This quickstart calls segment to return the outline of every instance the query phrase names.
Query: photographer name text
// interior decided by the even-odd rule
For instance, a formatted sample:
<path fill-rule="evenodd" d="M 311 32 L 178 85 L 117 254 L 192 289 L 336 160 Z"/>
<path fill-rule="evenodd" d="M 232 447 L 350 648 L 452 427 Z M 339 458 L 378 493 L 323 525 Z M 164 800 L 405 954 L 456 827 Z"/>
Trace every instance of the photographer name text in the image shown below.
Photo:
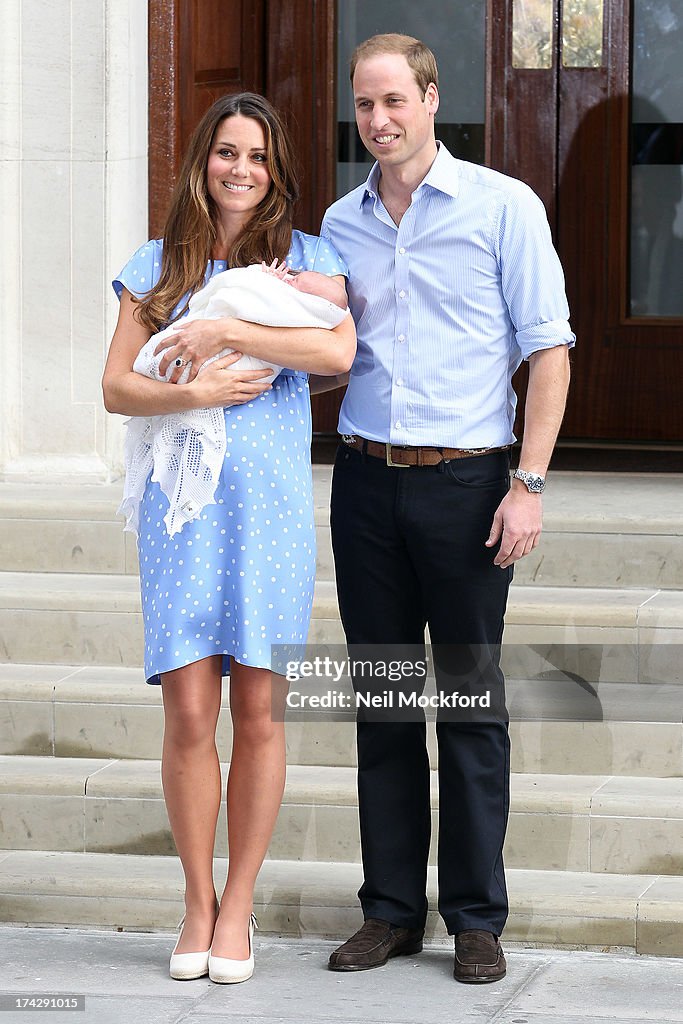
<path fill-rule="evenodd" d="M 292 689 L 287 695 L 286 702 L 288 708 L 296 710 L 359 710 L 363 708 L 382 709 L 405 708 L 424 709 L 491 708 L 491 696 L 489 691 L 476 695 L 453 693 L 422 694 L 397 692 L 390 690 L 386 690 L 379 693 L 370 693 L 359 691 L 352 693 L 330 690 L 324 693 L 310 694 Z"/>

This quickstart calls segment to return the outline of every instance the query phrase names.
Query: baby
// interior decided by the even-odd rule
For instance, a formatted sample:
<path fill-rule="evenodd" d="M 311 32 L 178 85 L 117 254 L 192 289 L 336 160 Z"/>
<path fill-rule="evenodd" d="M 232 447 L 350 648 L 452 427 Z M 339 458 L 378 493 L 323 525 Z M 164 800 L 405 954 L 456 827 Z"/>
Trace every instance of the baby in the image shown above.
<path fill-rule="evenodd" d="M 277 258 L 269 267 L 265 262 L 241 269 L 258 270 L 286 283 L 299 292 L 321 298 L 347 312 L 346 290 L 337 282 L 322 273 L 311 271 L 292 272 L 286 263 L 278 264 Z M 236 281 L 235 270 L 227 270 L 217 274 L 198 292 L 190 299 L 188 316 L 182 320 L 182 324 L 194 319 L 209 319 L 236 314 L 224 313 L 222 300 L 226 287 Z M 171 325 L 151 337 L 137 356 L 133 368 L 135 372 L 141 373 L 156 380 L 168 380 L 177 367 L 183 365 L 180 360 L 171 363 L 163 377 L 159 371 L 159 365 L 164 355 L 165 349 L 155 356 L 155 350 L 161 340 L 174 336 L 176 325 Z M 263 377 L 263 381 L 272 382 L 282 369 L 269 362 L 245 354 L 226 370 L 239 371 L 271 368 L 273 372 Z M 229 354 L 234 350 L 226 348 L 203 363 L 199 371 L 216 360 Z M 176 383 L 185 384 L 189 378 L 191 367 L 190 363 L 185 365 Z M 267 322 L 252 315 L 239 317 L 261 323 Z M 285 324 L 273 324 L 280 327 Z"/>
<path fill-rule="evenodd" d="M 187 522 L 199 517 L 204 507 L 213 501 L 226 449 L 225 415 L 223 408 L 207 408 L 147 418 L 135 417 L 128 420 L 124 452 L 125 473 L 124 496 L 118 511 L 126 515 L 125 529 L 137 533 L 139 522 L 139 506 L 150 471 L 169 501 L 169 508 L 164 518 L 168 533 L 172 537 Z M 326 275 L 312 271 L 293 272 L 285 265 L 275 261 L 268 267 L 264 264 L 228 270 L 216 274 L 190 300 L 186 320 L 233 317 L 270 326 L 334 328 L 348 315 L 345 288 Z M 165 350 L 156 355 L 154 351 L 161 339 L 174 336 L 172 326 L 152 336 L 136 357 L 132 370 L 159 381 L 167 380 L 181 362 L 172 362 L 163 377 L 158 369 Z M 262 380 L 272 381 L 283 369 L 249 355 L 244 355 L 226 370 L 272 369 Z M 230 353 L 233 349 L 225 349 L 203 363 L 199 370 Z M 191 368 L 190 364 L 184 366 L 177 384 L 187 383 Z"/>

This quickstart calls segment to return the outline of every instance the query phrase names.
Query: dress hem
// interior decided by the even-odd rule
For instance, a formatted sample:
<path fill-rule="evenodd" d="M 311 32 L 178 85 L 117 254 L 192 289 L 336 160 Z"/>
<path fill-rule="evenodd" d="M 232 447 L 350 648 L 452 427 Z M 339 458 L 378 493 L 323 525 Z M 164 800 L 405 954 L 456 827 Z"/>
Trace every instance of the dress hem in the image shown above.
<path fill-rule="evenodd" d="M 252 668 L 262 669 L 266 671 L 272 671 L 272 666 L 270 663 L 266 664 L 255 664 L 243 657 L 238 657 L 223 650 L 209 653 L 194 658 L 182 665 L 177 665 L 158 671 L 146 676 L 145 680 L 148 685 L 161 685 L 161 675 L 170 673 L 190 666 L 211 657 L 219 656 L 223 658 L 221 673 L 222 678 L 230 676 L 230 659 L 232 658 L 239 664 Z"/>

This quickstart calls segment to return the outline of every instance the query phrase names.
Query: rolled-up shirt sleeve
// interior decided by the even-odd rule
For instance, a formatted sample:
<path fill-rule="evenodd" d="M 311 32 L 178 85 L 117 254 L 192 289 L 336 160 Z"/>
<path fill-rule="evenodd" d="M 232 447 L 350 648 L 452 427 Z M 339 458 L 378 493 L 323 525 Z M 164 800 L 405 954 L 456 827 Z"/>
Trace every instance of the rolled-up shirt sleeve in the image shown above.
<path fill-rule="evenodd" d="M 565 345 L 572 348 L 577 340 L 569 325 L 569 311 L 565 290 L 564 274 L 554 247 L 544 206 L 535 193 L 521 182 L 517 182 L 517 188 L 505 197 L 499 211 L 497 239 L 502 291 L 515 332 L 516 340 L 523 358 L 528 359 L 535 351 Z"/>

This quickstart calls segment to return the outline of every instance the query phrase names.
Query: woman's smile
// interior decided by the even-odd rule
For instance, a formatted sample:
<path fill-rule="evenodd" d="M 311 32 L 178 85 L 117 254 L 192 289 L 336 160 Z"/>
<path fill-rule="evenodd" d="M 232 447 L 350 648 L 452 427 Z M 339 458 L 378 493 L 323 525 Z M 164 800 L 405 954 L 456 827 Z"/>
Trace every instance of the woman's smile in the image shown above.
<path fill-rule="evenodd" d="M 268 194 L 271 186 L 271 176 L 268 168 L 267 145 L 263 128 L 258 120 L 240 115 L 234 115 L 225 119 L 218 125 L 208 158 L 206 171 L 208 192 L 216 205 L 219 218 L 231 233 L 242 228 L 253 212 Z"/>

